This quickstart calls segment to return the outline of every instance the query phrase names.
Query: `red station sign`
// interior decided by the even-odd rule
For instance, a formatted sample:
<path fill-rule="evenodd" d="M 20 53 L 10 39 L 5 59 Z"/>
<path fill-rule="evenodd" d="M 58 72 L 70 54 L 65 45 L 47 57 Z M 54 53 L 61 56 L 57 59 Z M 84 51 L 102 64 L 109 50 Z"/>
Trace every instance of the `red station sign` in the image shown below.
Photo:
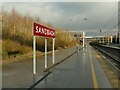
<path fill-rule="evenodd" d="M 55 30 L 52 29 L 48 27 L 42 25 L 34 22 L 34 35 L 46 37 L 51 38 L 55 38 Z"/>

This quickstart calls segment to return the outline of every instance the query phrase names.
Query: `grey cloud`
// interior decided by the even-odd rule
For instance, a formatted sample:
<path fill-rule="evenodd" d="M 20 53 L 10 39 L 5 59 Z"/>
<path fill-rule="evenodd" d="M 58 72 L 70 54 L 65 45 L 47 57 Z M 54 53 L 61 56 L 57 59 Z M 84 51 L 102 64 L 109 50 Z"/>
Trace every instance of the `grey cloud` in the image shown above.
<path fill-rule="evenodd" d="M 16 9 L 16 10 L 25 15 L 28 14 L 32 16 L 32 17 L 37 16 L 39 16 L 41 20 L 46 22 L 50 22 L 55 26 L 60 28 L 64 28 L 72 31 L 75 30 L 81 31 L 85 30 L 89 31 L 91 30 L 95 30 L 97 31 L 101 29 L 108 29 L 113 26 L 113 25 L 117 23 L 117 2 L 82 2 L 47 2 L 41 3 L 43 2 L 33 3 L 34 2 L 30 3 L 24 2 L 22 3 L 3 3 L 3 6 L 5 10 L 10 11 L 14 6 Z M 82 19 L 87 18 L 87 21 L 86 21 Z M 70 21 L 71 18 L 74 21 Z"/>

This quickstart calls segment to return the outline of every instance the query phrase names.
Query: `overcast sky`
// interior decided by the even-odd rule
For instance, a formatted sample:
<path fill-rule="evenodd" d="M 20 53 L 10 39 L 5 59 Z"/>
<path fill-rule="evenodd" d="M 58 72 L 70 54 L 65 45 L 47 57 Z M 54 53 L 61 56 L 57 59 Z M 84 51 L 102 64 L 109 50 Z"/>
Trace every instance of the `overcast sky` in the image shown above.
<path fill-rule="evenodd" d="M 89 32 L 98 31 L 96 32 L 100 31 L 100 28 L 103 32 L 104 30 L 108 30 L 112 27 L 118 23 L 118 3 L 116 2 L 42 2 L 31 2 L 33 3 L 27 2 L 15 2 L 17 3 L 12 2 L 8 3 L 9 2 L 6 2 L 2 4 L 3 8 L 3 10 L 11 11 L 11 10 L 13 7 L 19 12 L 22 14 L 27 15 L 29 14 L 32 17 L 39 16 L 40 20 L 41 20 L 44 22 L 48 22 L 52 23 L 55 27 L 67 29 L 69 31 L 91 31 Z M 117 30 L 117 26 L 116 28 L 113 28 L 113 30 Z M 86 18 L 87 18 L 87 20 L 83 20 Z"/>

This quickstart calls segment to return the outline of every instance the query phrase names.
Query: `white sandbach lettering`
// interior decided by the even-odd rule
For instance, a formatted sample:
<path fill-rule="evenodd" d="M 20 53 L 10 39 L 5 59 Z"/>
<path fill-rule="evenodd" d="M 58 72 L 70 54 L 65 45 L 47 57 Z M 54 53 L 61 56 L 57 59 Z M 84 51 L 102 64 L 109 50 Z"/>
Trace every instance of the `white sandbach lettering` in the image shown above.
<path fill-rule="evenodd" d="M 40 32 L 39 31 L 39 29 L 37 25 L 36 27 L 36 33 Z"/>
<path fill-rule="evenodd" d="M 45 30 L 45 34 L 44 32 L 45 36 L 47 33 L 47 29 L 43 29 Z"/>
<path fill-rule="evenodd" d="M 37 26 L 36 27 L 36 33 L 40 33 L 46 35 L 54 36 L 55 33 L 53 33 L 55 32 L 48 29 Z"/>
<path fill-rule="evenodd" d="M 44 28 L 41 28 L 41 29 L 40 33 L 43 34 L 45 33 Z"/>

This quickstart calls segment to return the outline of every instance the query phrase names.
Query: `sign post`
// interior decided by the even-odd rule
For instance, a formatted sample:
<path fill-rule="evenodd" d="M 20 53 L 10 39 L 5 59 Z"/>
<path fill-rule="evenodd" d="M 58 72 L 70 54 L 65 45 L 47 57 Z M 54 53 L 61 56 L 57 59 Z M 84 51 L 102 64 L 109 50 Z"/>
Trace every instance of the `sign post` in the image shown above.
<path fill-rule="evenodd" d="M 54 55 L 55 57 L 54 52 L 55 38 L 55 30 L 40 24 L 34 22 L 34 26 L 33 39 L 33 74 L 36 74 L 36 36 L 41 36 L 45 37 L 45 68 L 47 68 L 47 38 L 53 38 L 53 61 L 52 61 L 54 65 L 55 61 L 54 58 L 55 60 Z"/>
<path fill-rule="evenodd" d="M 55 47 L 54 49 L 55 45 L 55 38 L 53 38 L 53 60 L 52 61 L 54 65 L 55 61 L 55 51 L 54 53 Z"/>
<path fill-rule="evenodd" d="M 36 74 L 36 36 L 33 36 L 33 74 Z"/>
<path fill-rule="evenodd" d="M 47 38 L 45 38 L 45 68 L 47 68 Z"/>

